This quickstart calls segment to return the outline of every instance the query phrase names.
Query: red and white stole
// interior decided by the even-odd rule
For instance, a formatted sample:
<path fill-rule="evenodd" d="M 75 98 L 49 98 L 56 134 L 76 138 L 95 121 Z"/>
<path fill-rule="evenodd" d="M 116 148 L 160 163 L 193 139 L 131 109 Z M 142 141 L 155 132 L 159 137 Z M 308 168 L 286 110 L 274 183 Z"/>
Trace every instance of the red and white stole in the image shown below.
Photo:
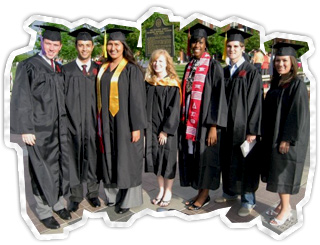
<path fill-rule="evenodd" d="M 206 75 L 208 71 L 211 57 L 210 57 L 209 53 L 205 52 L 200 59 L 200 63 L 196 70 L 193 81 L 192 86 L 191 97 L 189 105 L 188 115 L 186 125 L 186 139 L 189 140 L 196 141 L 196 135 L 199 118 L 201 105 L 202 96 Z M 192 62 L 189 62 L 184 78 L 182 98 L 183 107 L 182 108 L 182 116 L 181 120 L 184 122 L 185 121 L 186 105 L 186 88 L 187 80 L 191 70 L 192 66 Z"/>

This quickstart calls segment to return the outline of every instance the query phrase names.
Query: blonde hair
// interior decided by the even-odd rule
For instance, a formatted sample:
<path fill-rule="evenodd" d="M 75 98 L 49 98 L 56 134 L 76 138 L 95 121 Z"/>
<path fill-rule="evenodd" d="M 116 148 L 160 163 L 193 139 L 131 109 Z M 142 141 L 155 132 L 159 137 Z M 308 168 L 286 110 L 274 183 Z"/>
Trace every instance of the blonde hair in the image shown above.
<path fill-rule="evenodd" d="M 175 70 L 172 57 L 169 54 L 166 50 L 162 49 L 160 49 L 153 51 L 153 53 L 151 55 L 148 66 L 146 71 L 145 80 L 148 81 L 156 80 L 157 78 L 156 74 L 153 68 L 153 62 L 158 59 L 160 55 L 163 55 L 165 57 L 167 65 L 166 70 L 168 75 L 171 79 L 175 79 L 176 81 L 180 83 L 180 80 Z"/>

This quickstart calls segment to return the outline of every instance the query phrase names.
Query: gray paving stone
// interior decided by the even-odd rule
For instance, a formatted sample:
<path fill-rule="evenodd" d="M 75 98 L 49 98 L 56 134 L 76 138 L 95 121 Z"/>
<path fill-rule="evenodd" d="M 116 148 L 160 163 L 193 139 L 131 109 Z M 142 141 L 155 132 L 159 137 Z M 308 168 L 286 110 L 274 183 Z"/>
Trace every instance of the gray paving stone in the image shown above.
<path fill-rule="evenodd" d="M 232 223 L 240 223 L 249 222 L 260 215 L 264 226 L 278 234 L 280 234 L 289 228 L 297 222 L 297 216 L 295 208 L 298 203 L 302 200 L 305 194 L 305 187 L 308 177 L 310 162 L 310 153 L 308 153 L 302 179 L 300 192 L 296 195 L 292 195 L 290 202 L 294 213 L 293 218 L 280 227 L 274 227 L 269 225 L 270 217 L 265 214 L 267 210 L 277 205 L 279 201 L 279 197 L 277 193 L 273 193 L 266 191 L 266 184 L 261 181 L 256 196 L 257 204 L 253 212 L 247 217 L 241 217 L 237 215 L 238 210 L 240 207 L 240 199 L 220 204 L 214 202 L 214 199 L 222 195 L 222 190 L 221 186 L 218 190 L 208 192 L 211 198 L 210 204 L 198 211 L 191 211 L 185 208 L 184 202 L 195 196 L 198 192 L 190 187 L 181 187 L 180 184 L 178 170 L 176 176 L 173 186 L 173 194 L 171 202 L 167 209 L 173 209 L 188 215 L 204 214 L 225 208 L 231 207 L 226 216 Z M 127 213 L 122 215 L 115 213 L 114 207 L 106 207 L 104 203 L 106 199 L 102 184 L 100 185 L 99 194 L 102 205 L 100 208 L 92 209 L 85 199 L 81 204 L 79 212 L 72 213 L 72 220 L 68 222 L 62 220 L 55 216 L 62 227 L 57 230 L 49 230 L 43 226 L 34 213 L 35 203 L 31 188 L 28 167 L 28 160 L 26 148 L 22 141 L 20 136 L 15 135 L 11 135 L 11 142 L 17 142 L 24 150 L 24 164 L 25 188 L 27 203 L 27 212 L 30 218 L 38 230 L 40 234 L 54 234 L 63 232 L 63 228 L 80 221 L 84 209 L 93 212 L 105 212 L 108 216 L 111 222 L 119 223 L 128 222 L 132 216 L 146 209 L 150 209 L 156 212 L 158 208 L 161 211 L 157 205 L 152 205 L 151 200 L 158 194 L 158 185 L 156 176 L 152 173 L 143 173 L 143 206 L 133 208 Z"/>

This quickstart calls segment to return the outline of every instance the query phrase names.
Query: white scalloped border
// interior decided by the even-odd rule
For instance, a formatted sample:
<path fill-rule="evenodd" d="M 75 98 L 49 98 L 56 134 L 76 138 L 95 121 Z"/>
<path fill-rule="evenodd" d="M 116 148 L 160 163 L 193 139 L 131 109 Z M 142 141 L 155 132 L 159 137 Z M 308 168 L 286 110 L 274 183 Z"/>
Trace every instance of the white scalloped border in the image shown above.
<path fill-rule="evenodd" d="M 170 22 L 180 22 L 181 29 L 193 20 L 197 18 L 210 23 L 218 27 L 222 27 L 232 22 L 237 22 L 259 31 L 260 33 L 260 47 L 264 52 L 264 42 L 277 37 L 307 42 L 310 50 L 302 56 L 303 69 L 310 82 L 310 119 L 311 123 L 310 132 L 316 132 L 316 82 L 314 77 L 309 70 L 307 60 L 314 53 L 315 49 L 312 39 L 306 36 L 295 35 L 286 33 L 275 32 L 266 36 L 264 28 L 259 25 L 244 19 L 235 16 L 219 21 L 199 13 L 195 13 L 186 18 L 175 16 L 171 10 L 159 7 L 152 7 L 135 22 L 110 18 L 104 19 L 101 23 L 88 18 L 83 18 L 74 22 L 70 22 L 59 18 L 49 17 L 41 15 L 33 15 L 25 21 L 23 27 L 26 32 L 30 34 L 30 38 L 29 45 L 11 52 L 7 60 L 4 77 L 4 135 L 5 145 L 16 150 L 18 158 L 18 164 L 20 195 L 21 213 L 23 218 L 36 238 L 40 240 L 63 239 L 67 238 L 70 232 L 86 224 L 88 218 L 102 218 L 108 227 L 130 227 L 138 219 L 146 215 L 157 217 L 166 217 L 173 216 L 188 221 L 207 219 L 220 215 L 221 221 L 230 228 L 250 228 L 256 225 L 258 229 L 277 240 L 282 240 L 298 229 L 303 225 L 303 207 L 310 199 L 316 164 L 316 134 L 310 134 L 310 165 L 305 195 L 303 199 L 296 205 L 298 222 L 287 230 L 279 235 L 262 225 L 260 215 L 250 222 L 244 223 L 233 223 L 226 217 L 226 213 L 229 211 L 230 207 L 217 210 L 209 213 L 190 216 L 177 211 L 163 212 L 158 212 L 148 209 L 143 210 L 135 214 L 126 222 L 115 222 L 111 221 L 106 213 L 92 213 L 84 210 L 82 220 L 72 225 L 63 228 L 64 232 L 59 234 L 40 234 L 27 214 L 26 208 L 26 202 L 23 161 L 23 150 L 16 144 L 10 142 L 10 76 L 11 66 L 15 56 L 32 50 L 36 40 L 36 32 L 28 26 L 35 21 L 41 21 L 62 24 L 71 29 L 85 23 L 100 29 L 108 24 L 115 24 L 137 28 L 140 32 L 140 37 L 137 45 L 141 48 L 141 24 L 155 12 L 168 15 Z"/>

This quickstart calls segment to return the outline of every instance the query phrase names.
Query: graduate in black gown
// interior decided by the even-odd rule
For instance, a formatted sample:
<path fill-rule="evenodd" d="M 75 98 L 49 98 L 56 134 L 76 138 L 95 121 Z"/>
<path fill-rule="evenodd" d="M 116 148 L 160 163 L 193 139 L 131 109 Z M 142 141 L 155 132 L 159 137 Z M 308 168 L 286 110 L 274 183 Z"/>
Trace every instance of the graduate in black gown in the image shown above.
<path fill-rule="evenodd" d="M 143 166 L 144 138 L 144 130 L 146 127 L 146 94 L 144 80 L 142 72 L 135 62 L 132 52 L 126 42 L 126 35 L 129 31 L 121 29 L 107 29 L 109 35 L 107 45 L 107 62 L 102 65 L 99 72 L 97 81 L 98 101 L 98 117 L 101 122 L 99 133 L 101 142 L 102 158 L 103 178 L 107 200 L 109 206 L 116 205 L 116 213 L 125 213 L 132 207 L 140 206 L 143 202 L 142 197 L 142 176 Z"/>
<path fill-rule="evenodd" d="M 180 81 L 176 73 L 172 59 L 166 50 L 160 49 L 154 51 L 151 56 L 147 69 L 145 78 L 146 82 L 147 102 L 147 122 L 145 156 L 145 171 L 154 173 L 157 177 L 159 188 L 159 192 L 156 197 L 151 203 L 164 207 L 169 206 L 172 195 L 172 187 L 176 173 L 178 146 L 178 135 L 177 131 L 180 120 L 180 110 L 181 94 Z"/>
<path fill-rule="evenodd" d="M 277 50 L 275 55 L 273 76 L 270 89 L 267 93 L 264 103 L 263 110 L 263 159 L 265 159 L 265 171 L 262 180 L 267 182 L 267 190 L 278 193 L 280 200 L 279 204 L 275 209 L 267 210 L 268 215 L 275 216 L 269 223 L 274 226 L 281 226 L 291 215 L 290 196 L 298 193 L 300 189 L 301 179 L 302 175 L 309 142 L 310 128 L 310 120 L 308 92 L 305 84 L 302 79 L 297 76 L 298 67 L 296 58 L 297 56 L 296 52 L 302 45 L 287 43 L 278 43 L 273 46 Z"/>
<path fill-rule="evenodd" d="M 47 228 L 56 229 L 60 227 L 59 223 L 52 217 L 52 210 L 56 212 L 61 218 L 66 220 L 71 219 L 71 215 L 64 207 L 64 200 L 62 196 L 66 191 L 67 185 L 67 169 L 62 160 L 62 150 L 66 149 L 66 126 L 65 122 L 66 118 L 63 74 L 60 65 L 54 61 L 62 47 L 60 29 L 55 27 L 44 26 L 39 26 L 44 29 L 41 42 L 42 48 L 41 52 L 19 63 L 13 87 L 10 107 L 10 129 L 12 134 L 21 134 L 23 140 L 26 144 L 29 160 L 29 168 L 33 193 L 36 201 L 36 211 L 39 219 Z"/>
<path fill-rule="evenodd" d="M 199 23 L 191 27 L 191 36 L 190 45 L 193 56 L 186 68 L 182 85 L 182 101 L 181 122 L 179 128 L 179 162 L 180 186 L 190 186 L 199 191 L 198 194 L 185 203 L 190 210 L 197 210 L 210 202 L 209 190 L 215 190 L 219 188 L 220 182 L 220 159 L 219 155 L 220 147 L 220 137 L 221 127 L 226 127 L 227 113 L 227 105 L 226 103 L 223 70 L 220 64 L 209 55 L 206 50 L 208 46 L 207 37 L 213 34 L 214 30 Z"/>
<path fill-rule="evenodd" d="M 260 176 L 259 171 L 260 166 L 259 161 L 255 159 L 256 146 L 245 158 L 243 155 L 240 146 L 246 141 L 249 143 L 255 142 L 257 136 L 261 135 L 262 102 L 263 96 L 262 81 L 261 76 L 255 67 L 243 58 L 244 44 L 244 40 L 252 35 L 236 29 L 231 29 L 227 31 L 227 56 L 230 60 L 224 70 L 226 96 L 228 104 L 228 121 L 226 129 L 223 129 L 221 138 L 221 149 L 222 159 L 221 164 L 223 188 L 223 197 L 216 199 L 215 202 L 224 202 L 231 199 L 236 199 L 237 195 L 241 195 L 241 207 L 238 212 L 238 215 L 243 216 L 249 215 L 255 205 L 255 192 L 258 188 Z M 221 36 L 225 36 L 224 32 Z"/>
<path fill-rule="evenodd" d="M 91 55 L 94 48 L 93 37 L 99 34 L 87 28 L 80 28 L 69 33 L 69 35 L 76 38 L 75 45 L 79 56 L 73 61 L 63 66 L 64 69 L 66 89 L 66 106 L 68 121 L 68 147 L 70 186 L 70 190 L 71 194 L 69 198 L 70 202 L 68 207 L 69 211 L 75 212 L 79 208 L 79 204 L 83 199 L 83 183 L 87 183 L 87 192 L 86 196 L 89 203 L 94 207 L 98 207 L 101 205 L 98 198 L 99 190 L 99 185 L 97 177 L 97 143 L 96 97 L 96 77 L 98 72 L 99 66 L 91 60 Z"/>

